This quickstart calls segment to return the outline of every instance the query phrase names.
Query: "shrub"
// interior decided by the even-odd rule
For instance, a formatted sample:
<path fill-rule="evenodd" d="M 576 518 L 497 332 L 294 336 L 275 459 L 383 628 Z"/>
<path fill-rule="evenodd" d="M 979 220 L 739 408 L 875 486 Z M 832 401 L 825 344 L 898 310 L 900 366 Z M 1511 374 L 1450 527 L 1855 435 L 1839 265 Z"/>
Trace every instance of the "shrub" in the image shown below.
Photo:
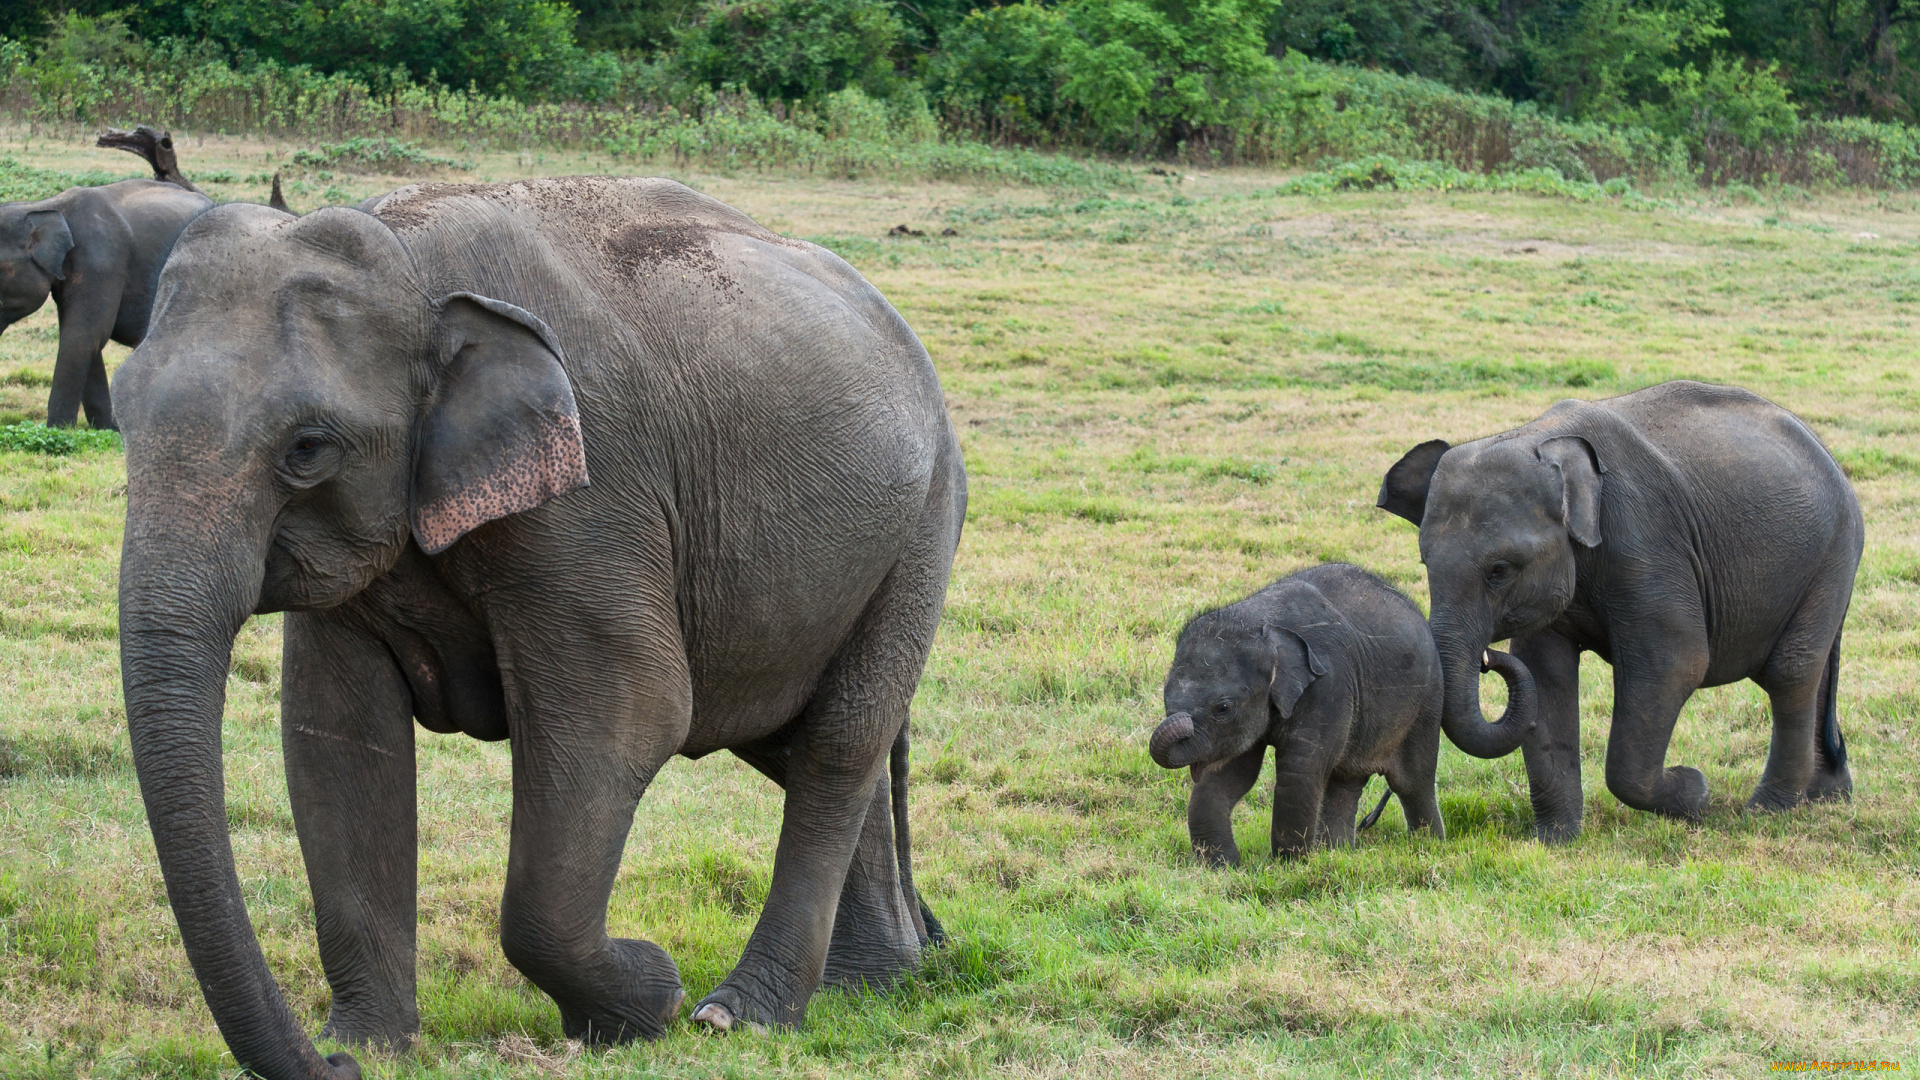
<path fill-rule="evenodd" d="M 28 452 L 59 456 L 94 450 L 119 450 L 121 443 L 118 433 L 110 430 L 94 430 L 71 428 L 52 428 L 32 422 L 22 422 L 0 428 L 0 451 Z"/>
<path fill-rule="evenodd" d="M 244 55 L 351 76 L 381 90 L 410 82 L 436 82 L 535 99 L 567 98 L 594 81 L 576 70 L 589 60 L 574 38 L 575 10 L 562 0 L 307 0 L 148 0 L 137 7 L 141 31 L 155 36 L 212 41 L 229 55 Z"/>
<path fill-rule="evenodd" d="M 946 37 L 947 54 L 935 65 L 934 81 L 974 127 L 1026 136 L 1079 141 L 1122 152 L 1177 152 L 1194 141 L 1229 144 L 1258 123 L 1264 95 L 1271 89 L 1277 67 L 1267 52 L 1263 29 L 1279 0 L 1072 0 L 1054 9 L 1027 2 L 972 14 Z"/>
<path fill-rule="evenodd" d="M 898 82 L 890 55 L 902 38 L 903 28 L 887 0 L 740 0 L 711 7 L 701 22 L 681 38 L 678 62 L 689 75 L 715 89 L 741 87 L 762 98 L 788 102 L 817 99 L 849 87 L 857 87 L 873 98 L 890 97 Z"/>

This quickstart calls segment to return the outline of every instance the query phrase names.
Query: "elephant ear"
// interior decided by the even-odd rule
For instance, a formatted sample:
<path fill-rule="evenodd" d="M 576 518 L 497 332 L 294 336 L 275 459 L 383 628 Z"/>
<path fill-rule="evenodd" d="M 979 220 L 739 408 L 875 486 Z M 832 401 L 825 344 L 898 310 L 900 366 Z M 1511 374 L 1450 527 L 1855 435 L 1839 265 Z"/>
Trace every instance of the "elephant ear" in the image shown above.
<path fill-rule="evenodd" d="M 1590 443 L 1581 436 L 1561 436 L 1543 441 L 1536 450 L 1538 458 L 1556 469 L 1562 481 L 1562 517 L 1573 540 L 1586 547 L 1595 547 L 1601 542 L 1600 513 L 1602 477 L 1606 470 Z"/>
<path fill-rule="evenodd" d="M 1269 692 L 1271 702 L 1279 711 L 1282 718 L 1290 719 L 1299 699 L 1314 680 L 1328 672 L 1326 665 L 1313 651 L 1309 643 L 1298 633 L 1286 627 L 1268 625 L 1262 628 L 1263 639 L 1274 649 L 1275 653 Z"/>
<path fill-rule="evenodd" d="M 1436 439 L 1418 445 L 1404 455 L 1386 474 L 1376 501 L 1377 506 L 1418 525 L 1422 522 L 1432 476 L 1442 456 L 1451 448 L 1447 441 Z"/>
<path fill-rule="evenodd" d="M 27 250 L 32 260 L 54 280 L 65 280 L 64 263 L 75 244 L 70 229 L 63 215 L 56 211 L 35 211 L 25 215 L 28 226 Z"/>
<path fill-rule="evenodd" d="M 542 320 L 514 305 L 469 293 L 453 293 L 439 304 L 441 354 L 437 391 L 423 415 L 417 437 L 411 504 L 413 531 L 419 546 L 430 555 L 444 550 L 463 535 L 484 523 L 540 506 L 550 499 L 589 484 L 575 397 L 552 334 Z"/>

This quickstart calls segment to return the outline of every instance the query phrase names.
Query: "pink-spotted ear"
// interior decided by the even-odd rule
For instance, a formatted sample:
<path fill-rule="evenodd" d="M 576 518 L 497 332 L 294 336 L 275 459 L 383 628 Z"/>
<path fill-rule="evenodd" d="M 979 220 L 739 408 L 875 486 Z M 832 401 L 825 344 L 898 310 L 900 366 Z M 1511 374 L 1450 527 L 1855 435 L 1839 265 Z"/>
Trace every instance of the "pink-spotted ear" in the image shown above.
<path fill-rule="evenodd" d="M 414 538 L 425 553 L 439 553 L 472 529 L 493 520 L 532 509 L 555 497 L 589 484 L 576 402 L 553 335 L 541 320 L 515 305 L 468 293 L 453 293 L 440 303 L 441 362 L 436 391 L 422 418 L 416 444 L 411 509 Z"/>

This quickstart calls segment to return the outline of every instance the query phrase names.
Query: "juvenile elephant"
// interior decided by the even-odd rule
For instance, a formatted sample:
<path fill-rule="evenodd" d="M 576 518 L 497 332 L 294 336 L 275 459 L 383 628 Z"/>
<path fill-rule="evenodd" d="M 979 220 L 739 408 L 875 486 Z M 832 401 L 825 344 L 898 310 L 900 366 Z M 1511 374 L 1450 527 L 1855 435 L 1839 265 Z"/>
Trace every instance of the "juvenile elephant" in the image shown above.
<path fill-rule="evenodd" d="M 177 237 L 186 224 L 213 204 L 205 195 L 167 182 L 130 180 L 97 187 L 75 187 L 44 201 L 0 205 L 0 330 L 35 313 L 51 295 L 60 315 L 58 351 L 48 403 L 47 424 L 71 427 L 83 405 L 90 424 L 96 428 L 116 427 L 102 351 L 109 339 L 131 347 L 140 343 L 148 326 L 158 276 Z"/>
<path fill-rule="evenodd" d="M 249 926 L 226 831 L 219 735 L 230 643 L 248 614 L 285 610 L 282 742 L 294 819 L 312 891 L 321 960 L 333 994 L 327 1033 L 360 1044 L 404 1045 L 417 1031 L 414 972 L 416 860 L 414 727 L 511 741 L 514 814 L 499 933 L 506 958 L 557 1002 L 565 1034 L 600 1043 L 661 1035 L 684 999 L 675 964 L 655 943 L 608 936 L 607 904 L 638 800 L 667 759 L 730 749 L 784 787 L 785 811 L 766 906 L 736 969 L 695 1007 L 694 1020 L 713 1027 L 798 1024 L 820 981 L 882 986 L 915 963 L 926 934 L 905 854 L 903 782 L 907 712 L 935 631 L 966 505 L 964 467 L 929 356 L 896 311 L 845 262 L 670 181 L 576 177 L 505 184 L 409 186 L 359 209 L 328 208 L 297 219 L 260 205 L 220 205 L 188 226 L 163 274 L 151 333 L 120 370 L 129 498 L 119 593 L 123 678 L 134 756 L 171 903 L 207 1002 L 239 1064 L 269 1078 L 357 1075 L 350 1057 L 321 1060 L 280 995 Z"/>
<path fill-rule="evenodd" d="M 1385 773 L 1390 792 L 1400 796 L 1410 830 L 1425 827 L 1445 835 L 1434 785 L 1443 691 L 1439 661 L 1425 621 L 1415 605 L 1385 583 L 1351 564 L 1317 566 L 1281 579 L 1238 603 L 1197 616 L 1182 629 L 1164 691 L 1166 717 L 1150 738 L 1150 754 L 1163 768 L 1193 768 L 1188 822 L 1195 854 L 1211 865 L 1239 865 L 1240 855 L 1229 820 L 1233 809 L 1257 780 L 1269 746 L 1276 750 L 1277 773 L 1270 838 L 1274 855 L 1295 855 L 1319 844 L 1346 845 L 1354 841 L 1356 804 L 1371 775 Z"/>
<path fill-rule="evenodd" d="M 1681 381 L 1598 402 L 1563 401 L 1525 427 L 1456 447 L 1438 439 L 1415 447 L 1387 472 L 1377 504 L 1417 524 L 1432 595 L 1431 624 L 1446 676 L 1445 732 L 1462 750 L 1485 758 L 1523 748 L 1538 838 L 1552 842 L 1577 837 L 1582 817 L 1578 719 L 1579 653 L 1593 650 L 1613 666 L 1614 708 L 1606 762 L 1607 788 L 1627 806 L 1692 820 L 1706 812 L 1709 791 L 1698 769 L 1663 766 L 1676 718 L 1694 689 L 1750 678 L 1771 696 L 1774 737 L 1762 780 L 1747 803 L 1754 810 L 1781 810 L 1805 800 L 1847 797 L 1852 787 L 1836 705 L 1841 633 L 1863 544 L 1862 514 L 1846 477 L 1812 431 L 1794 415 L 1743 389 Z M 1537 710 L 1520 710 L 1521 723 L 1482 723 L 1476 665 L 1487 643 L 1506 638 L 1538 683 Z"/>

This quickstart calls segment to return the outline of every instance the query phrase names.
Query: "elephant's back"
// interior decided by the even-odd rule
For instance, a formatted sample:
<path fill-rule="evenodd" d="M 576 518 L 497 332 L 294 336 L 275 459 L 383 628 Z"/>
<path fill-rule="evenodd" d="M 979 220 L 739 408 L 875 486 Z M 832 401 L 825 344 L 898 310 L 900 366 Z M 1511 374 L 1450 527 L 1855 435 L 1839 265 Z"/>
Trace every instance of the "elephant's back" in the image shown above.
<path fill-rule="evenodd" d="M 1860 515 L 1852 487 L 1833 455 L 1804 421 L 1786 409 L 1744 388 L 1675 380 L 1600 403 L 1621 418 L 1705 502 L 1744 522 L 1780 517 L 1794 521 L 1797 531 L 1829 535 L 1849 532 Z"/>
<path fill-rule="evenodd" d="M 1439 680 L 1438 660 L 1424 614 L 1414 602 L 1383 579 L 1358 566 L 1345 563 L 1324 563 L 1292 574 L 1269 587 L 1270 605 L 1285 610 L 1308 639 L 1323 635 L 1326 641 L 1361 658 L 1367 669 L 1398 673 L 1392 682 L 1404 681 L 1424 687 Z"/>
<path fill-rule="evenodd" d="M 367 205 L 402 238 L 433 291 L 472 291 L 519 304 L 555 329 L 585 411 L 596 395 L 687 403 L 686 423 L 751 424 L 764 433 L 792 423 L 827 444 L 870 424 L 907 441 L 898 448 L 929 464 L 950 436 L 936 374 L 922 344 L 888 302 L 855 270 L 828 250 L 766 230 L 737 210 L 670 180 L 609 177 L 559 177 L 496 185 L 416 184 Z M 724 398 L 750 398 L 744 413 L 724 407 Z"/>

